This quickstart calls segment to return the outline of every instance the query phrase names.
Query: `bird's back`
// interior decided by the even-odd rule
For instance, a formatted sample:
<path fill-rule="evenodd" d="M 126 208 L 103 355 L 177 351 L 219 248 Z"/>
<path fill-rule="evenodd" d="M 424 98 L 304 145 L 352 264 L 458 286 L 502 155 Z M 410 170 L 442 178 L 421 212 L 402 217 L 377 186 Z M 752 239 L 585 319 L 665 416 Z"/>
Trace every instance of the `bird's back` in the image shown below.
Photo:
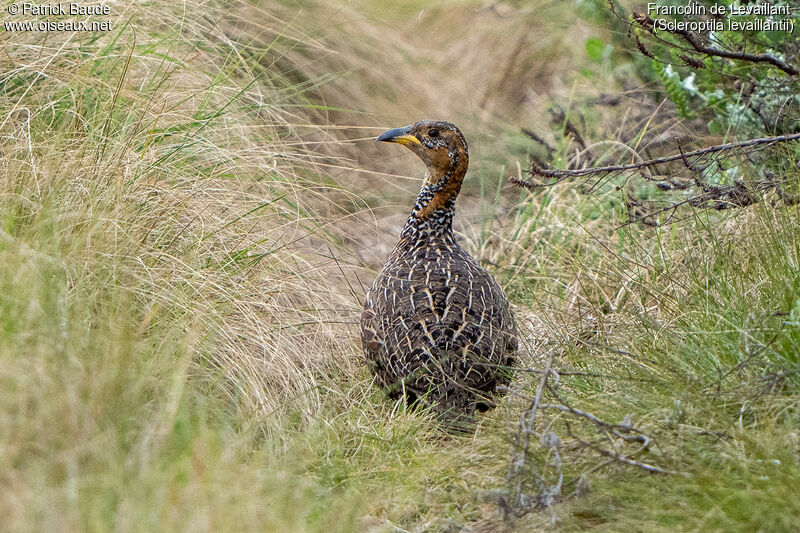
<path fill-rule="evenodd" d="M 497 385 L 509 382 L 507 367 L 512 364 L 517 342 L 512 315 L 502 290 L 486 271 L 458 244 L 450 233 L 443 235 L 402 237 L 368 294 L 362 316 L 362 337 L 365 353 L 379 382 L 395 397 L 403 395 L 410 401 L 422 399 L 440 409 L 470 412 L 477 406 L 491 405 L 490 397 Z"/>

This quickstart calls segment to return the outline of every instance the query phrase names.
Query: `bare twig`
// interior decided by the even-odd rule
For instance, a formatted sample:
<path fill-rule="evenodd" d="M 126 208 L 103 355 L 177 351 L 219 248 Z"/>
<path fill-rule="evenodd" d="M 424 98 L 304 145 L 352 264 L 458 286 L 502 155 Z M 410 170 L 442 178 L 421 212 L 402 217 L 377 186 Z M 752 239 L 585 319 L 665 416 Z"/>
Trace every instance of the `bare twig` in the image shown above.
<path fill-rule="evenodd" d="M 558 374 L 552 367 L 555 352 L 551 352 L 544 370 L 529 370 L 542 373 L 533 398 L 518 390 L 502 387 L 503 390 L 528 402 L 529 406 L 521 416 L 508 474 L 508 498 L 501 496 L 500 505 L 505 513 L 521 516 L 535 509 L 551 508 L 556 503 L 584 493 L 588 485 L 588 474 L 615 462 L 637 467 L 653 473 L 674 474 L 675 472 L 634 459 L 649 449 L 652 439 L 643 431 L 633 425 L 632 415 L 627 415 L 621 423 L 609 423 L 588 412 L 571 406 L 557 392 Z M 570 417 L 564 420 L 568 434 L 573 440 L 571 444 L 562 448 L 561 439 L 540 420 L 537 425 L 546 427 L 537 433 L 535 426 L 538 414 L 546 410 L 559 411 L 568 415 L 573 419 L 587 421 L 596 428 L 599 438 L 596 442 L 587 441 L 573 434 L 570 425 Z M 566 496 L 562 495 L 563 474 L 562 467 L 562 452 L 588 448 L 609 459 L 593 467 L 581 475 L 574 491 Z M 537 469 L 536 464 L 532 464 L 531 434 L 539 439 L 540 449 L 546 450 L 548 458 L 544 464 L 551 466 L 557 479 L 550 481 L 545 476 L 546 471 Z M 632 453 L 623 453 L 619 442 L 639 444 Z M 525 490 L 526 481 L 535 483 L 536 494 L 528 494 Z M 544 403 L 545 393 L 557 403 Z M 610 445 L 608 450 L 600 444 L 606 440 Z M 574 372 L 577 376 L 587 373 Z"/>
<path fill-rule="evenodd" d="M 696 150 L 624 165 L 614 165 L 571 170 L 559 169 L 545 169 L 531 164 L 531 174 L 553 179 L 548 183 L 535 183 L 515 178 L 510 178 L 510 182 L 518 186 L 530 189 L 535 189 L 554 185 L 568 178 L 637 170 L 656 165 L 680 160 L 685 161 L 689 158 L 700 157 L 710 154 L 736 149 L 800 140 L 800 133 L 793 133 L 784 135 L 752 139 L 746 141 L 721 144 Z"/>
<path fill-rule="evenodd" d="M 612 434 L 624 440 L 641 442 L 644 448 L 649 447 L 650 439 L 636 428 L 620 424 L 613 424 L 606 422 L 587 412 L 579 409 L 559 404 L 541 404 L 539 409 L 553 409 L 571 413 L 579 417 L 587 419 L 597 426 L 606 429 L 610 430 Z M 615 429 L 619 429 L 625 432 L 636 432 L 636 435 L 622 435 Z"/>
<path fill-rule="evenodd" d="M 571 438 L 575 439 L 580 444 L 599 453 L 604 456 L 608 457 L 612 460 L 640 468 L 652 473 L 675 475 L 679 473 L 675 471 L 664 469 L 653 465 L 632 459 L 628 456 L 623 455 L 600 447 L 590 442 L 583 440 L 572 432 L 567 423 L 567 432 Z M 645 449 L 644 446 L 632 455 L 636 455 Z M 611 464 L 607 462 L 606 464 Z"/>
<path fill-rule="evenodd" d="M 649 447 L 650 439 L 640 429 L 628 424 L 616 424 L 607 422 L 600 419 L 594 415 L 583 410 L 571 407 L 563 403 L 559 404 L 540 404 L 536 405 L 538 409 L 552 409 L 570 413 L 582 418 L 586 419 L 602 429 L 609 430 L 616 436 L 624 440 L 641 442 L 645 447 Z M 514 394 L 527 400 L 535 400 L 515 390 Z M 555 396 L 558 400 L 564 402 L 555 393 L 548 385 L 549 392 Z M 620 431 L 630 433 L 638 433 L 634 436 L 617 434 Z"/>
<path fill-rule="evenodd" d="M 535 396 L 531 401 L 530 407 L 521 415 L 519 435 L 523 443 L 517 447 L 513 455 L 507 478 L 510 489 L 513 484 L 513 502 L 506 507 L 520 517 L 529 511 L 532 506 L 523 490 L 524 477 L 523 473 L 530 447 L 530 436 L 534 433 L 533 426 L 541 398 L 551 371 L 552 364 L 556 351 L 551 351 L 549 358 L 537 388 Z M 539 476 L 540 493 L 547 496 L 546 500 L 534 503 L 550 506 L 556 496 L 549 491 L 545 485 L 543 479 Z"/>
<path fill-rule="evenodd" d="M 587 372 L 573 371 L 562 371 L 553 369 L 550 373 L 560 376 L 569 376 L 586 377 L 604 379 L 650 383 L 654 383 L 654 380 L 649 378 L 639 378 L 628 376 L 617 376 L 609 374 L 604 374 Z M 543 370 L 531 368 L 515 368 L 514 371 L 517 372 L 534 373 L 539 374 L 544 372 Z M 508 390 L 506 387 L 504 390 Z"/>

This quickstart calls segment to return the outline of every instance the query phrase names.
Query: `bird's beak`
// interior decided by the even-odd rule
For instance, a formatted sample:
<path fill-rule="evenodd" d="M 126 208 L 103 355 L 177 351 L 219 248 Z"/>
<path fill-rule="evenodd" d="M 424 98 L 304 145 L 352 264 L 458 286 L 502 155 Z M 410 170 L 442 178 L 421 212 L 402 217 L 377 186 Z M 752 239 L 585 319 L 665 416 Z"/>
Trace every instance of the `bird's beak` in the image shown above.
<path fill-rule="evenodd" d="M 405 145 L 421 144 L 420 140 L 415 136 L 410 133 L 410 126 L 402 128 L 396 128 L 385 132 L 378 137 L 377 141 L 398 143 Z"/>

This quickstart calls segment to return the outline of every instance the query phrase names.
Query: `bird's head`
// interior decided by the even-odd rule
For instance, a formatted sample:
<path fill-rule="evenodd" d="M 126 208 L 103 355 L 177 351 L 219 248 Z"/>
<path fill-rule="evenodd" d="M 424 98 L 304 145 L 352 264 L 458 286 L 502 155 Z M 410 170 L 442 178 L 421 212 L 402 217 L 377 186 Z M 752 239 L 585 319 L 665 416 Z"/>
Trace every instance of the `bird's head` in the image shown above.
<path fill-rule="evenodd" d="M 421 121 L 406 127 L 398 128 L 387 131 L 378 137 L 378 141 L 398 143 L 403 145 L 416 154 L 426 165 L 428 171 L 425 182 L 434 189 L 438 186 L 443 186 L 448 182 L 457 182 L 459 188 L 468 167 L 468 149 L 466 141 L 459 129 L 451 123 L 443 121 Z"/>

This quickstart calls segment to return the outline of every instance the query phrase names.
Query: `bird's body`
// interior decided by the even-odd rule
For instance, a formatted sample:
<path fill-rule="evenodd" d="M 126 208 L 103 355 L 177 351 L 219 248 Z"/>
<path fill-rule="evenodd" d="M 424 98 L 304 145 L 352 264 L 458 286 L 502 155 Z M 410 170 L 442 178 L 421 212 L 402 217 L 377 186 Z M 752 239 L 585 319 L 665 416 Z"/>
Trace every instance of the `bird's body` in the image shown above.
<path fill-rule="evenodd" d="M 459 130 L 449 123 L 427 121 L 383 134 L 379 139 L 405 144 L 422 158 L 429 170 L 411 214 L 392 253 L 367 295 L 361 321 L 362 340 L 366 356 L 378 381 L 394 397 L 404 396 L 410 403 L 421 400 L 443 412 L 470 413 L 477 407 L 492 405 L 491 396 L 497 385 L 509 382 L 508 367 L 512 364 L 517 345 L 514 320 L 502 289 L 482 267 L 456 241 L 452 228 L 455 201 L 468 166 L 467 145 Z"/>

